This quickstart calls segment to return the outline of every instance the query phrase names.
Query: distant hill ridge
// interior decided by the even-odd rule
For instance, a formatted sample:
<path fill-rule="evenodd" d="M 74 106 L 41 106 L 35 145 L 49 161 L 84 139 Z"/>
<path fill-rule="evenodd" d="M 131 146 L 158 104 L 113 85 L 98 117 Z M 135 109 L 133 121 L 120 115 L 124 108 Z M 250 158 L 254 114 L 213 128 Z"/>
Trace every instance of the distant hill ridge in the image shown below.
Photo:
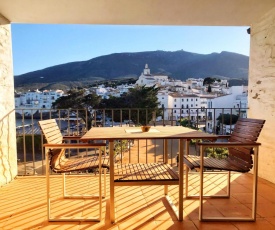
<path fill-rule="evenodd" d="M 216 77 L 231 79 L 242 79 L 247 80 L 248 76 L 248 69 L 249 57 L 244 55 L 224 51 L 220 53 L 202 54 L 192 53 L 181 50 L 172 52 L 168 51 L 151 51 L 131 53 L 117 53 L 101 56 L 85 61 L 80 61 L 62 64 L 31 72 L 15 76 L 15 87 L 25 87 L 30 85 L 43 87 L 61 85 L 66 85 L 67 87 L 87 85 L 96 81 L 103 80 L 123 78 L 138 77 L 143 70 L 146 63 L 148 64 L 152 74 L 164 74 L 176 79 L 185 80 L 191 77 L 195 78 Z"/>

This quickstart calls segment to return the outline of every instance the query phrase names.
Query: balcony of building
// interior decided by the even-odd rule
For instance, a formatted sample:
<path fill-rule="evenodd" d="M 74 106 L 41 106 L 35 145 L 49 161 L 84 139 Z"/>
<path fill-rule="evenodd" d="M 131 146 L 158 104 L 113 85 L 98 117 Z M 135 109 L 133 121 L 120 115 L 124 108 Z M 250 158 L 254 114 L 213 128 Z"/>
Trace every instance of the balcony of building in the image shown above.
<path fill-rule="evenodd" d="M 230 222 L 223 223 L 217 222 L 199 222 L 199 201 L 195 199 L 184 199 L 184 221 L 179 221 L 163 196 L 163 186 L 140 186 L 132 187 L 123 186 L 115 189 L 116 223 L 111 224 L 109 213 L 110 200 L 109 191 L 109 174 L 107 174 L 107 195 L 103 202 L 103 217 L 101 222 L 47 222 L 46 182 L 45 173 L 45 164 L 43 148 L 37 146 L 36 138 L 42 136 L 35 127 L 37 121 L 31 117 L 26 120 L 24 111 L 20 120 L 26 123 L 31 120 L 32 124 L 25 126 L 24 132 L 18 133 L 17 139 L 24 140 L 18 143 L 18 171 L 15 180 L 1 188 L 0 197 L 1 201 L 0 214 L 0 228 L 5 229 L 75 229 L 198 229 L 262 229 L 275 229 L 275 218 L 273 214 L 275 210 L 275 185 L 269 181 L 259 178 L 258 185 L 258 198 L 257 221 L 252 223 Z M 206 216 L 216 215 L 221 216 L 249 216 L 251 212 L 252 200 L 252 174 L 233 173 L 231 180 L 231 199 L 211 199 L 205 200 Z M 82 200 L 78 199 L 70 200 L 61 198 L 62 190 L 62 175 L 51 174 L 52 214 L 58 216 L 78 216 L 99 215 L 98 200 Z M 121 148 L 119 153 L 120 159 L 117 163 L 140 162 L 156 162 L 162 159 L 163 149 L 163 143 L 149 140 L 136 140 L 128 144 L 126 149 Z M 98 192 L 98 175 L 91 173 L 69 174 L 67 188 L 68 193 L 89 194 Z M 223 194 L 226 190 L 226 174 L 208 174 L 204 189 L 207 194 Z M 59 123 L 64 119 L 68 129 L 62 134 L 66 135 L 74 133 L 79 134 L 78 123 L 88 118 L 70 120 L 65 118 L 55 117 Z M 177 172 L 178 169 L 176 161 L 178 149 L 175 139 L 168 142 L 169 156 L 169 162 Z M 199 190 L 199 174 L 195 173 L 189 176 L 189 195 L 197 194 Z M 178 208 L 178 186 L 169 186 L 170 195 L 173 199 Z M 114 122 L 114 117 L 110 117 L 113 125 L 128 127 L 131 116 L 118 122 Z M 47 118 L 65 113 L 61 111 L 53 111 L 47 110 L 47 117 L 43 116 L 43 109 L 40 118 Z M 98 111 L 102 120 L 105 120 L 108 111 Z M 190 144 L 190 154 L 197 154 L 196 146 Z M 72 152 L 68 157 L 78 157 L 84 153 Z M 70 122 L 74 122 L 74 129 L 70 129 Z M 74 118 L 79 118 L 79 114 L 74 112 Z M 132 111 L 125 114 L 134 115 Z M 186 188 L 184 183 L 184 195 Z"/>

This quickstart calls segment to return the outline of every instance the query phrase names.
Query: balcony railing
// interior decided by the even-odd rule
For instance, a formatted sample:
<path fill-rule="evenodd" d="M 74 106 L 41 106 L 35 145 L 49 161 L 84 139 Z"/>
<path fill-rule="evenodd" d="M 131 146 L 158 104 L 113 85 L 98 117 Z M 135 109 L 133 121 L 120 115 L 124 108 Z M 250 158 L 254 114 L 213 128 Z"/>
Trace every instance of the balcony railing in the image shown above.
<path fill-rule="evenodd" d="M 68 109 L 64 110 L 42 109 L 16 109 L 16 124 L 18 163 L 18 175 L 45 175 L 45 155 L 43 147 L 44 141 L 37 122 L 40 120 L 55 118 L 63 135 L 82 135 L 90 128 L 96 126 L 101 127 L 124 126 L 139 126 L 142 122 L 154 126 L 177 126 L 181 125 L 206 132 L 222 134 L 230 133 L 234 129 L 233 115 L 245 117 L 247 113 L 243 113 L 240 109 L 236 112 L 236 108 L 184 108 L 163 108 L 158 111 L 153 111 L 149 109 L 131 108 L 117 108 L 113 109 L 108 109 L 94 110 L 90 112 L 86 110 L 72 110 Z M 136 140 L 132 141 L 126 140 L 117 144 L 117 159 L 122 162 L 157 162 L 163 158 L 163 153 L 156 149 L 162 149 L 163 141 L 156 141 L 148 140 L 140 141 Z M 176 167 L 177 146 L 172 139 L 169 143 L 169 156 L 170 164 Z M 70 157 L 78 157 L 84 154 L 73 150 L 67 154 Z M 229 124 L 225 125 L 226 114 L 230 116 Z M 220 122 L 216 121 L 220 115 Z"/>

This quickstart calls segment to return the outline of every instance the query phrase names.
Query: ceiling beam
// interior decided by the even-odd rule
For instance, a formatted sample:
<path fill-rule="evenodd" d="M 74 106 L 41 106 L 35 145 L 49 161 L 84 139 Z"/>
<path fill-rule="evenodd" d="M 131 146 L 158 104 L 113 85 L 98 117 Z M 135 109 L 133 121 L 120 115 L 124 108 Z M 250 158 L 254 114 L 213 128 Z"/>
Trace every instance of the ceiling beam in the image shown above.
<path fill-rule="evenodd" d="M 10 24 L 10 21 L 5 17 L 1 14 L 0 15 L 0 25 L 9 24 Z"/>

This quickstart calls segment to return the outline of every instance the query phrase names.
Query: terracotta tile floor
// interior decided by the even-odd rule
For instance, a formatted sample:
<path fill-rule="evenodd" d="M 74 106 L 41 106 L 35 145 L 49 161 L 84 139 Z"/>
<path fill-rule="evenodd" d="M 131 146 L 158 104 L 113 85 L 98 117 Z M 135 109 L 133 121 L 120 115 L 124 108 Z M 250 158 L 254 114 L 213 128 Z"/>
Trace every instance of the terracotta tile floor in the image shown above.
<path fill-rule="evenodd" d="M 184 222 L 177 221 L 175 216 L 163 195 L 163 188 L 159 186 L 127 187 L 115 187 L 116 224 L 110 224 L 109 217 L 109 188 L 107 180 L 107 198 L 103 200 L 102 217 L 102 222 L 47 222 L 46 189 L 46 182 L 44 177 L 29 177 L 19 177 L 9 184 L 0 188 L 0 229 L 88 229 L 147 229 L 145 230 L 154 229 L 221 229 L 225 230 L 230 229 L 250 229 L 275 229 L 275 185 L 265 180 L 259 178 L 257 220 L 256 222 L 200 222 L 198 219 L 198 200 L 190 199 L 184 199 Z M 207 216 L 216 215 L 220 216 L 237 215 L 249 216 L 251 212 L 251 195 L 252 175 L 248 174 L 233 174 L 232 179 L 231 199 L 209 199 L 205 200 L 204 210 Z M 52 204 L 52 214 L 66 216 L 82 216 L 99 215 L 98 208 L 98 201 L 89 199 L 61 199 L 62 178 L 58 176 L 51 178 L 53 203 Z M 85 194 L 97 192 L 97 185 L 98 177 L 82 177 L 70 176 L 67 181 L 67 187 L 68 193 L 78 193 Z M 221 175 L 207 175 L 208 182 L 205 187 L 205 191 L 213 193 L 221 193 L 225 192 L 225 177 Z M 198 175 L 193 175 L 189 178 L 190 190 L 190 194 L 198 191 Z M 178 204 L 178 188 L 175 186 L 169 186 L 170 195 L 177 207 Z"/>

